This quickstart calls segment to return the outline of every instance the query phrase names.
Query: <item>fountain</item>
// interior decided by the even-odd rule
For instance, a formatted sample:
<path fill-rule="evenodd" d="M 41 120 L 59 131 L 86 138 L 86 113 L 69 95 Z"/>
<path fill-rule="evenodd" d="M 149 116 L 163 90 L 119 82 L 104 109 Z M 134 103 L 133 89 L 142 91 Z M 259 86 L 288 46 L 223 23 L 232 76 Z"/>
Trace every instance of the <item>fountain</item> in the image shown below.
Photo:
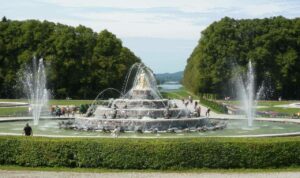
<path fill-rule="evenodd" d="M 262 118 L 258 118 L 253 122 L 254 114 L 255 97 L 259 97 L 263 87 L 261 87 L 255 95 L 254 78 L 254 70 L 250 61 L 247 74 L 244 78 L 240 76 L 238 80 L 240 92 L 243 99 L 246 113 L 248 113 L 248 125 L 254 127 L 240 127 L 245 124 L 244 117 L 237 117 L 218 115 L 208 118 L 196 114 L 180 100 L 172 99 L 163 99 L 158 91 L 153 73 L 149 68 L 142 64 L 134 64 L 130 69 L 126 77 L 121 91 L 112 88 L 108 88 L 100 92 L 89 109 L 86 115 L 73 118 L 67 117 L 68 118 L 61 117 L 58 121 L 57 118 L 49 117 L 39 121 L 41 111 L 47 100 L 45 73 L 42 58 L 38 61 L 34 58 L 32 66 L 28 66 L 22 76 L 24 87 L 28 96 L 30 104 L 33 109 L 34 122 L 33 129 L 36 136 L 58 137 L 111 137 L 111 131 L 115 136 L 122 132 L 121 137 L 140 138 L 168 138 L 209 137 L 213 136 L 222 137 L 252 137 L 291 136 L 300 135 L 299 119 L 286 119 Z M 21 117 L 16 121 L 9 118 L 2 118 L 0 124 L 0 135 L 21 135 L 21 131 L 26 123 L 30 122 L 31 118 L 27 118 Z M 102 100 L 105 92 L 114 92 L 120 94 L 117 99 Z M 140 134 L 142 133 L 152 133 L 150 134 Z M 231 117 L 236 119 L 227 119 Z"/>
<path fill-rule="evenodd" d="M 255 76 L 253 67 L 251 61 L 249 61 L 246 75 L 243 80 L 241 76 L 239 76 L 237 81 L 238 85 L 238 90 L 240 99 L 242 102 L 242 107 L 244 111 L 248 121 L 248 125 L 250 128 L 253 124 L 253 121 L 255 117 L 256 109 L 255 110 L 256 106 L 255 100 L 258 100 L 263 90 L 263 87 L 259 87 L 259 89 L 257 93 L 255 93 Z"/>
<path fill-rule="evenodd" d="M 38 60 L 34 57 L 32 61 L 32 66 L 27 66 L 23 72 L 21 77 L 25 92 L 28 98 L 33 118 L 34 124 L 34 125 L 38 125 L 39 120 L 43 107 L 47 106 L 48 100 L 48 93 L 46 87 L 46 77 L 45 70 L 42 58 Z"/>
<path fill-rule="evenodd" d="M 117 127 L 125 131 L 138 131 L 140 132 L 157 130 L 158 131 L 166 131 L 170 129 L 176 130 L 177 129 L 184 129 L 192 127 L 201 127 L 205 126 L 213 128 L 214 126 L 206 117 L 198 117 L 187 108 L 184 105 L 181 100 L 175 100 L 163 99 L 157 87 L 157 83 L 152 70 L 143 64 L 137 63 L 131 67 L 127 76 L 126 77 L 120 97 L 116 99 L 110 99 L 106 105 L 100 104 L 96 101 L 103 92 L 107 90 L 102 91 L 96 98 L 96 99 L 90 107 L 85 117 L 76 117 L 74 123 L 71 127 L 81 130 L 112 130 Z M 71 126 L 70 125 L 61 125 L 65 128 Z"/>

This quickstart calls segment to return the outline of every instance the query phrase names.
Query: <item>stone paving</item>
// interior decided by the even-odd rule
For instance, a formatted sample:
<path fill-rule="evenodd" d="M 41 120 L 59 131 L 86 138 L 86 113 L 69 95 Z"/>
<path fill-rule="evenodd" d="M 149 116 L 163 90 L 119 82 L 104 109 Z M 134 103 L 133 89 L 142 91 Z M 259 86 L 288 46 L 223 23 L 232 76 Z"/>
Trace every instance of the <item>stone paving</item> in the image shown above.
<path fill-rule="evenodd" d="M 260 173 L 173 173 L 155 172 L 151 173 L 133 172 L 103 173 L 85 173 L 69 172 L 35 171 L 14 171 L 0 170 L 0 178 L 41 178 L 39 177 L 48 178 L 59 178 L 63 177 L 68 178 L 68 177 L 77 178 L 93 177 L 110 178 L 200 178 L 198 177 L 205 178 L 261 178 L 300 178 L 300 172 L 282 172 Z"/>

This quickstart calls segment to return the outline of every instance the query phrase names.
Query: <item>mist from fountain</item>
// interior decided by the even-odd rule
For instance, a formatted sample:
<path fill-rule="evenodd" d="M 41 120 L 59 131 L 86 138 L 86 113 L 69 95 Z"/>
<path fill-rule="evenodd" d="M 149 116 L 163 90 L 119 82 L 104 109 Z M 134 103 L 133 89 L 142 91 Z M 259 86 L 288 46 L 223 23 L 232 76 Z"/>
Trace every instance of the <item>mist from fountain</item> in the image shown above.
<path fill-rule="evenodd" d="M 34 123 L 34 125 L 38 125 L 39 120 L 43 107 L 47 106 L 48 100 L 48 92 L 46 88 L 46 76 L 45 69 L 42 58 L 38 60 L 34 57 L 32 61 L 32 66 L 27 66 L 23 72 L 22 79 L 24 90 L 28 98 L 31 109 L 32 114 Z"/>
<path fill-rule="evenodd" d="M 244 76 L 244 80 L 240 75 L 238 78 L 237 82 L 238 88 L 238 92 L 242 106 L 243 109 L 247 118 L 249 128 L 250 127 L 253 125 L 253 121 L 255 117 L 257 103 L 254 101 L 258 100 L 261 95 L 263 91 L 264 86 L 259 87 L 258 91 L 256 93 L 255 90 L 255 75 L 253 66 L 251 61 L 249 61 L 246 75 Z"/>

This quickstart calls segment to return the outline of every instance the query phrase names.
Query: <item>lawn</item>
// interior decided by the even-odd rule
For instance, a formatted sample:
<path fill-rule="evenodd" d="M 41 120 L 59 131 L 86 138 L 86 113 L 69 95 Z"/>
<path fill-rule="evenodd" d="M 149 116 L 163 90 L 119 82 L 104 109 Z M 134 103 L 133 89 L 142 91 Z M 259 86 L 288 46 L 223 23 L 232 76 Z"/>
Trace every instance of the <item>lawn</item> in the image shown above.
<path fill-rule="evenodd" d="M 280 107 L 276 107 L 274 106 L 280 105 L 284 105 L 294 103 L 299 103 L 300 101 L 292 100 L 285 100 L 281 101 L 273 100 L 263 100 L 257 102 L 257 106 L 265 106 L 261 108 L 257 108 L 257 111 L 264 112 L 273 112 L 280 113 L 287 116 L 292 116 L 296 113 L 300 112 L 300 109 L 298 108 L 292 108 Z M 232 105 L 240 105 L 240 101 L 236 100 L 227 101 L 221 100 L 217 101 L 220 102 L 226 103 Z"/>
<path fill-rule="evenodd" d="M 28 108 L 26 107 L 0 107 L 0 117 L 7 116 L 26 116 L 28 113 Z"/>
<path fill-rule="evenodd" d="M 82 104 L 93 104 L 91 103 L 95 100 L 50 100 L 49 103 L 49 105 L 71 105 L 80 106 Z"/>
<path fill-rule="evenodd" d="M 180 89 L 176 90 L 169 91 L 165 92 L 161 92 L 161 93 L 163 97 L 164 98 L 179 99 L 187 99 L 189 95 L 190 96 L 191 96 L 196 99 L 197 98 L 198 98 L 197 96 L 190 92 L 185 89 L 186 88 L 181 87 Z"/>
<path fill-rule="evenodd" d="M 74 105 L 79 106 L 81 104 L 90 104 L 94 101 L 92 100 L 49 100 L 49 105 Z M 28 100 L 26 99 L 0 99 L 0 102 L 28 102 Z"/>
<path fill-rule="evenodd" d="M 24 106 L 26 107 L 0 107 L 0 117 L 9 116 L 13 117 L 14 116 L 27 116 L 28 114 L 28 107 Z M 50 108 L 51 105 L 72 105 L 79 106 L 82 104 L 90 104 L 94 101 L 92 100 L 50 100 L 48 104 Z M 0 102 L 28 102 L 28 100 L 24 99 L 0 99 Z"/>

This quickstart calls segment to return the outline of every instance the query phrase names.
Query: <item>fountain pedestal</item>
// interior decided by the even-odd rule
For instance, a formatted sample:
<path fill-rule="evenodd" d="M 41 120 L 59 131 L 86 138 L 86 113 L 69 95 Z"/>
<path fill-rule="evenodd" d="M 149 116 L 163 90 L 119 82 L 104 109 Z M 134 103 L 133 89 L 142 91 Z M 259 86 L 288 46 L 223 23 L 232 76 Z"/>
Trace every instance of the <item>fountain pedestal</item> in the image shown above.
<path fill-rule="evenodd" d="M 142 89 L 144 90 L 138 89 L 133 89 L 132 92 L 131 96 L 133 100 L 134 99 L 154 99 L 152 95 L 151 94 L 151 90 L 149 89 Z"/>

